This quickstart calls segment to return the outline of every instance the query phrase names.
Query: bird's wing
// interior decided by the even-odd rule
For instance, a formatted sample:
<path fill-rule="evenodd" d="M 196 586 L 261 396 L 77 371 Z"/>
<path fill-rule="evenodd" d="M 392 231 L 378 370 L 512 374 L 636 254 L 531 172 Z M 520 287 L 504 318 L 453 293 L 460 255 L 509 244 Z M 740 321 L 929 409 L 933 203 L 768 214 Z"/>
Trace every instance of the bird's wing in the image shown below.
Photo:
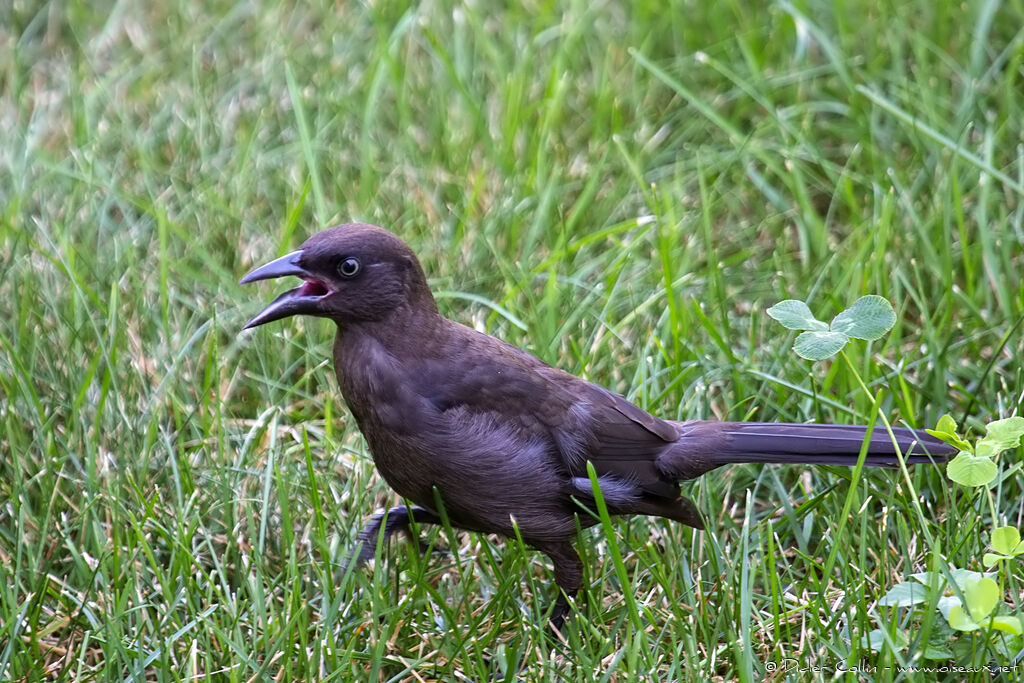
<path fill-rule="evenodd" d="M 678 432 L 672 424 L 654 417 L 621 397 L 597 385 L 547 365 L 530 354 L 499 340 L 460 326 L 459 334 L 450 337 L 449 351 L 459 358 L 459 372 L 453 375 L 449 363 L 424 361 L 415 373 L 419 393 L 427 398 L 438 410 L 446 411 L 456 407 L 476 413 L 489 413 L 509 424 L 515 424 L 533 436 L 550 440 L 559 467 L 573 478 L 587 478 L 587 461 L 592 462 L 598 477 L 620 482 L 646 494 L 671 498 L 678 498 L 678 486 L 657 469 L 655 462 L 667 445 L 678 438 Z"/>
<path fill-rule="evenodd" d="M 576 392 L 585 402 L 589 425 L 585 429 L 592 435 L 584 459 L 591 461 L 598 477 L 610 477 L 633 484 L 647 494 L 675 499 L 679 494 L 678 484 L 662 475 L 655 462 L 669 444 L 679 437 L 674 426 L 651 415 L 620 396 L 592 383 L 577 380 Z M 586 476 L 585 462 L 582 467 L 582 476 Z M 580 467 L 570 467 L 576 471 Z"/>

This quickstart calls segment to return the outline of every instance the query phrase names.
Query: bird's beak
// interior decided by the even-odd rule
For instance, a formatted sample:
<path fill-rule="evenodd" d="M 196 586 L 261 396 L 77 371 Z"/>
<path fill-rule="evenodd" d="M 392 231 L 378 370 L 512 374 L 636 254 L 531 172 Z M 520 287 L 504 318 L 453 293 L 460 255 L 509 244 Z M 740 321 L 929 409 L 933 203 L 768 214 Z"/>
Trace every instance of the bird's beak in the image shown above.
<path fill-rule="evenodd" d="M 297 263 L 303 252 L 299 249 L 251 271 L 240 280 L 239 284 L 246 284 L 261 280 L 277 278 L 293 275 L 304 278 L 310 274 Z"/>
<path fill-rule="evenodd" d="M 329 293 L 325 287 L 317 282 L 313 275 L 298 263 L 302 253 L 300 250 L 288 254 L 251 271 L 240 280 L 241 285 L 261 280 L 292 276 L 300 277 L 306 280 L 305 284 L 282 294 L 247 323 L 243 329 L 248 329 L 297 314 L 315 313 L 315 304 L 325 295 Z"/>

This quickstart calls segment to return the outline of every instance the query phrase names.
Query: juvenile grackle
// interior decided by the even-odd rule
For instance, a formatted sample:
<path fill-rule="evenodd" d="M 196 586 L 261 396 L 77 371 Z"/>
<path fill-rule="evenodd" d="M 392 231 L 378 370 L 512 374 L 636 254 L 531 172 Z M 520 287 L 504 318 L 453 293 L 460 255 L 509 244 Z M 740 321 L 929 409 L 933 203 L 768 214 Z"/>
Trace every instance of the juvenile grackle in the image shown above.
<path fill-rule="evenodd" d="M 326 229 L 307 240 L 300 249 L 249 272 L 241 283 L 288 276 L 303 278 L 304 284 L 280 295 L 245 326 L 250 328 L 297 314 L 329 318 L 338 325 L 332 358 L 342 394 L 368 444 L 378 470 L 392 488 L 415 506 L 398 506 L 373 518 L 360 535 L 359 561 L 372 558 L 382 523 L 385 535 L 409 529 L 410 514 L 419 523 L 440 523 L 434 495 L 435 486 L 452 525 L 466 530 L 515 536 L 514 525 L 524 541 L 551 557 L 559 592 L 550 622 L 559 629 L 582 582 L 582 563 L 572 544 L 578 527 L 595 525 L 594 515 L 576 513 L 595 502 L 586 462 L 592 462 L 609 512 L 616 515 L 655 515 L 703 529 L 702 517 L 692 502 L 680 495 L 679 484 L 725 464 L 770 463 L 854 466 L 868 433 L 864 426 L 660 420 L 608 390 L 550 366 L 525 351 L 441 316 L 416 256 L 399 238 L 378 226 L 352 224 Z M 953 449 L 929 436 L 902 427 L 893 430 L 896 443 L 909 464 L 943 460 Z M 878 428 L 866 446 L 865 465 L 889 467 L 899 464 L 892 438 Z"/>

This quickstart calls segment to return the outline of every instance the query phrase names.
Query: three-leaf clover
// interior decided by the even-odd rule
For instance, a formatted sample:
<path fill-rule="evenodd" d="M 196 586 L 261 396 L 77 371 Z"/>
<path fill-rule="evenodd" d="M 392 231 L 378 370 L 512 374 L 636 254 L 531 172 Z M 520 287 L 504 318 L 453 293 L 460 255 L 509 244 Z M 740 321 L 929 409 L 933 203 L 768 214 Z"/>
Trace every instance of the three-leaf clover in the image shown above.
<path fill-rule="evenodd" d="M 961 451 L 947 466 L 947 476 L 952 480 L 964 486 L 975 487 L 988 485 L 998 476 L 998 467 L 992 458 L 1002 452 L 1019 446 L 1024 433 L 1024 417 L 1017 416 L 991 422 L 986 426 L 986 434 L 973 446 L 958 434 L 956 422 L 949 415 L 944 415 L 938 422 L 936 429 L 926 431 L 933 436 L 954 446 Z"/>
<path fill-rule="evenodd" d="M 1024 544 L 1021 540 L 1019 531 L 1015 527 L 1006 526 L 993 529 L 991 536 L 991 546 L 995 553 L 985 553 L 983 557 L 983 563 L 986 568 L 990 568 L 999 562 L 1005 560 L 1009 560 L 1020 555 L 1024 554 Z"/>
<path fill-rule="evenodd" d="M 982 577 L 977 580 L 967 580 L 960 586 L 966 605 L 966 610 L 961 603 L 952 604 L 946 615 L 947 621 L 953 629 L 961 631 L 972 631 L 984 628 L 992 628 L 1018 635 L 1022 634 L 1022 625 L 1019 618 L 1011 616 L 989 616 L 1000 601 L 1001 596 L 998 584 L 990 577 Z"/>
<path fill-rule="evenodd" d="M 828 324 L 815 318 L 805 302 L 797 300 L 785 300 L 767 309 L 767 314 L 789 329 L 805 331 L 796 338 L 793 348 L 798 355 L 809 360 L 824 360 L 836 354 L 853 338 L 871 341 L 881 338 L 896 323 L 896 313 L 887 299 L 876 295 L 867 295 L 857 300 L 847 309 L 841 312 Z"/>

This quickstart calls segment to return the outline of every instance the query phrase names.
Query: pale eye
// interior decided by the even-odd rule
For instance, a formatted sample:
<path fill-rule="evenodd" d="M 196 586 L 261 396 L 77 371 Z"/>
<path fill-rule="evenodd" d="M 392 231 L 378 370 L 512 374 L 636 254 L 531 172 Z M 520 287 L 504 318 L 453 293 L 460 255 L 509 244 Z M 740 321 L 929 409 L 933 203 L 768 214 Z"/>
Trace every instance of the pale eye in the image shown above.
<path fill-rule="evenodd" d="M 353 257 L 348 257 L 341 260 L 337 267 L 338 272 L 342 277 L 351 278 L 358 274 L 362 268 L 359 260 Z"/>

